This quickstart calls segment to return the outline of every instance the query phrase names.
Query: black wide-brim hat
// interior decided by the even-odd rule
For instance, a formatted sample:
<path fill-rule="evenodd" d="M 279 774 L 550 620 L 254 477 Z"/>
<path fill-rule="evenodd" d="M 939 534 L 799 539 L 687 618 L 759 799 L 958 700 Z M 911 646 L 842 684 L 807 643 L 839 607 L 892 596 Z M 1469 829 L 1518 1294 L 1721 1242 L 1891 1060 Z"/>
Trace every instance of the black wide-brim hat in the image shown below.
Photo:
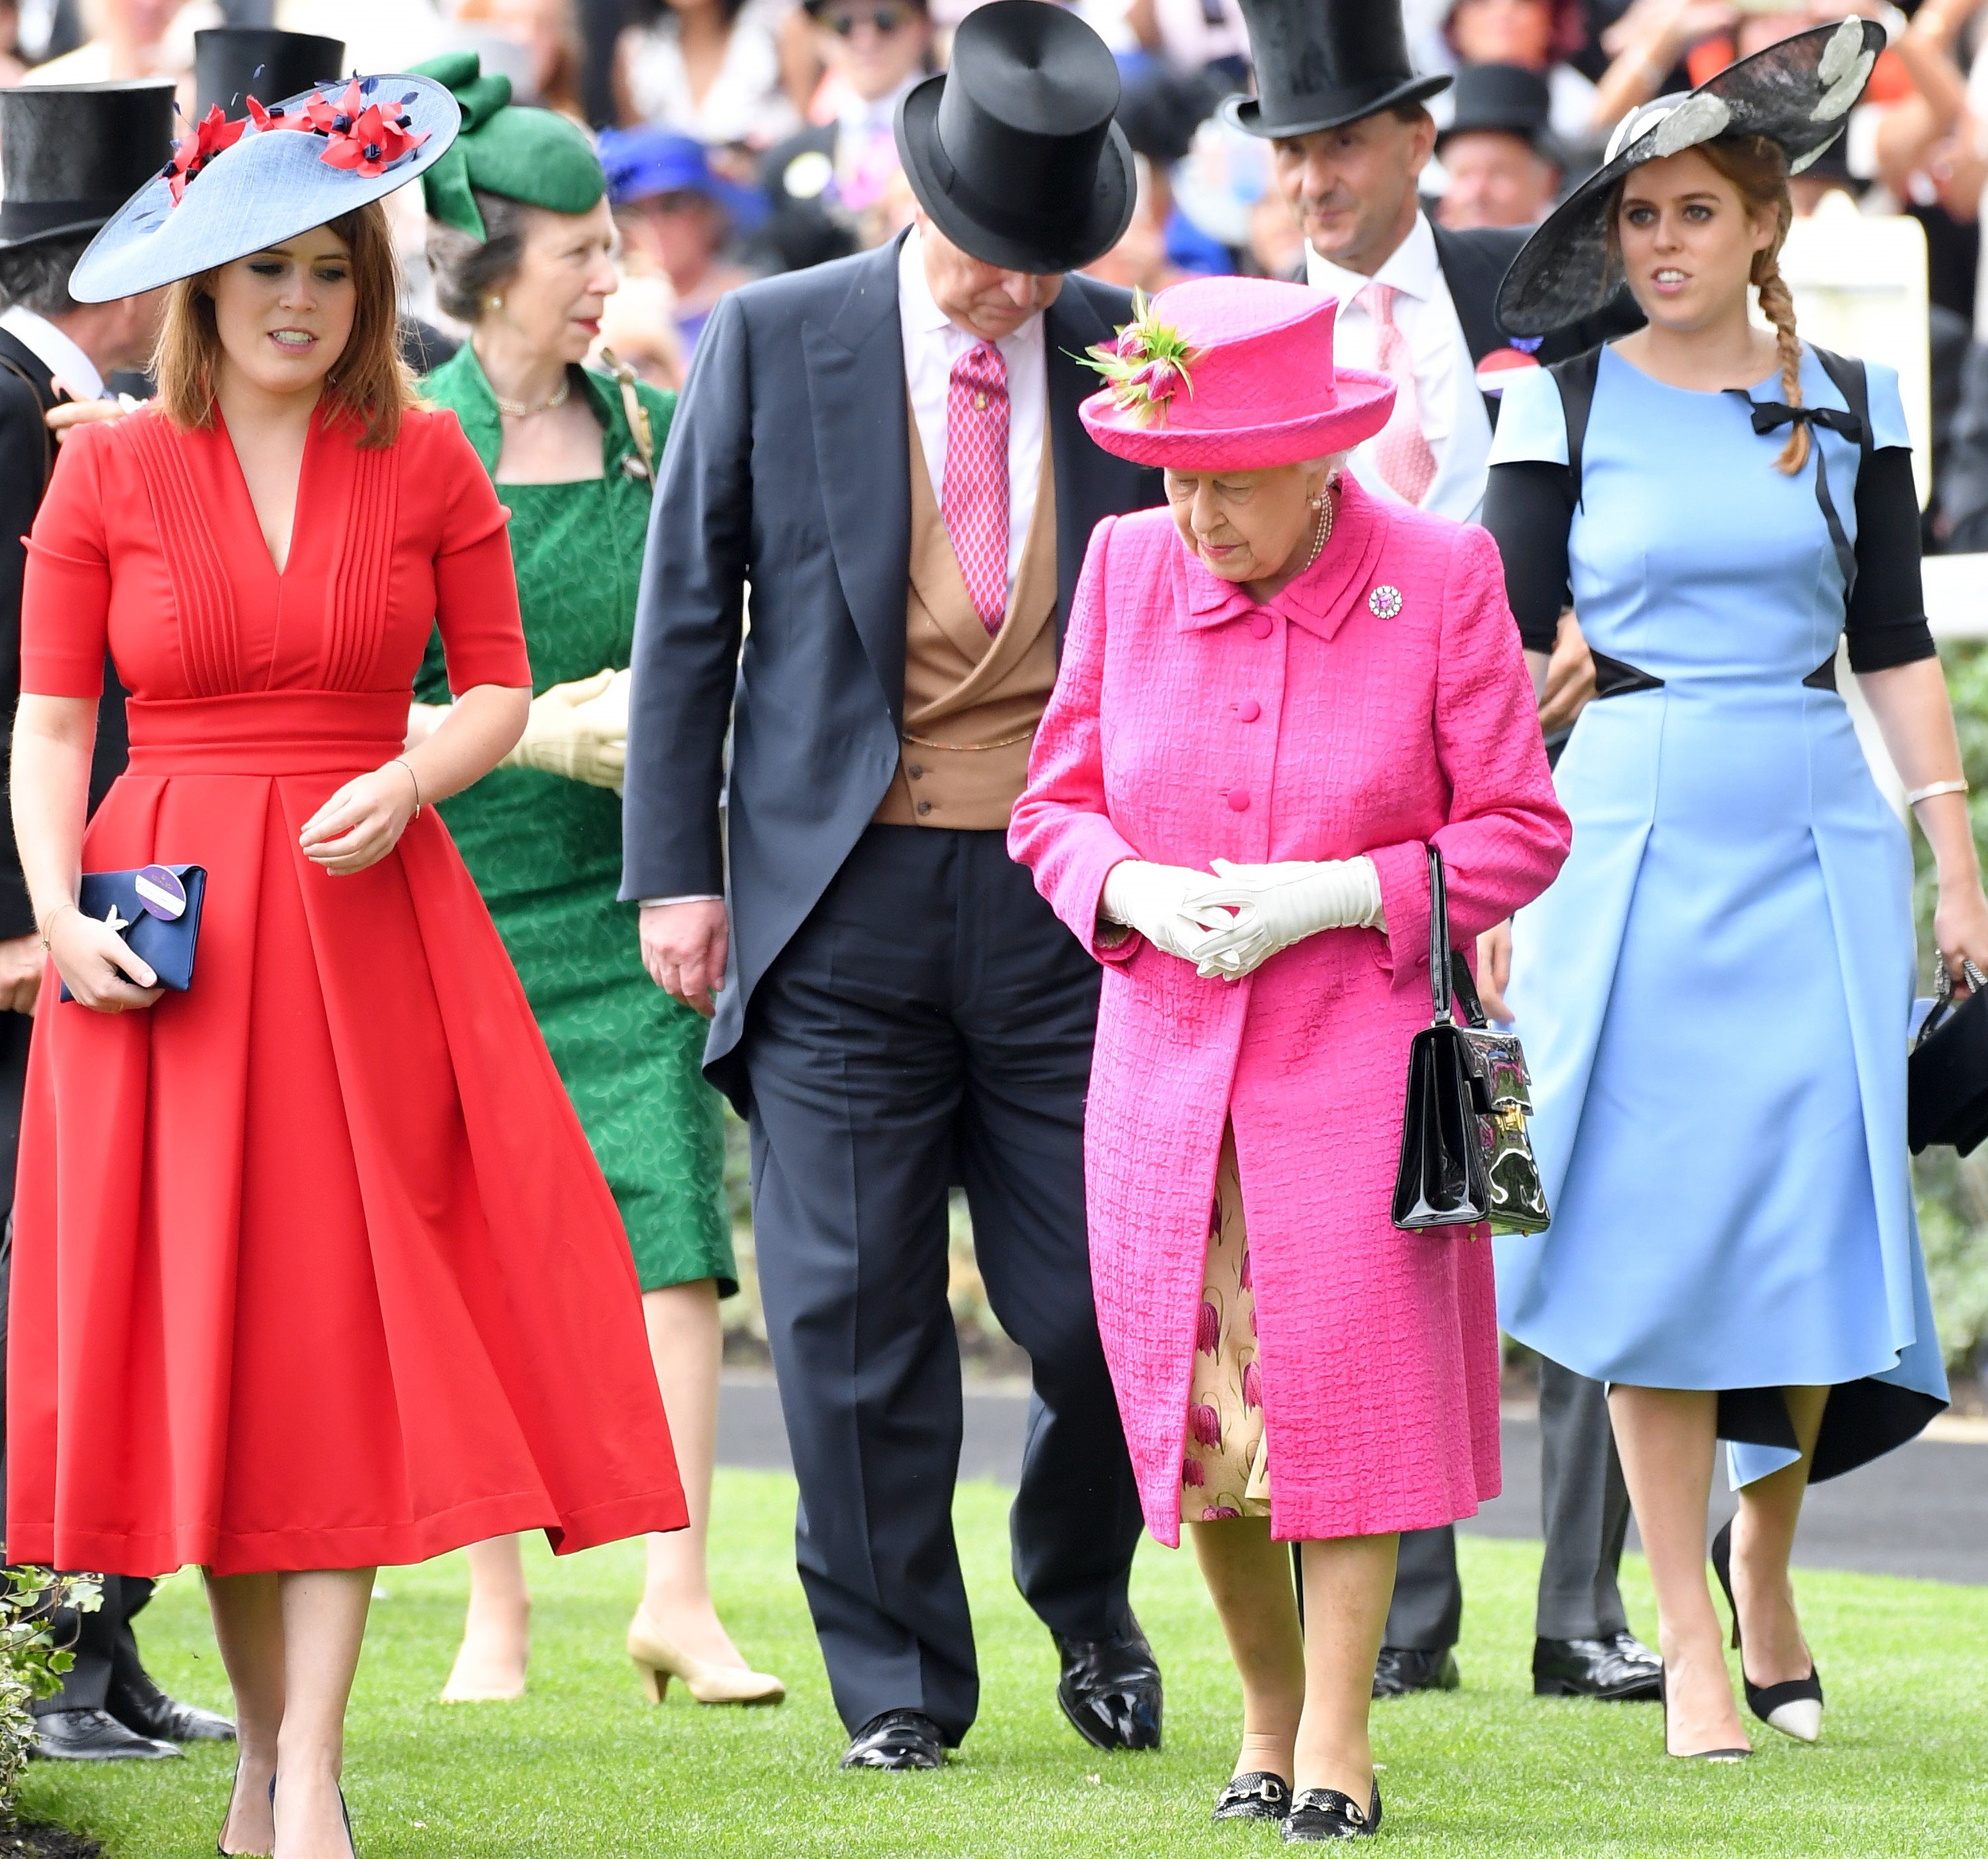
<path fill-rule="evenodd" d="M 138 294 L 245 257 L 363 208 L 413 181 L 447 151 L 459 129 L 462 112 L 448 88 L 425 77 L 398 73 L 358 77 L 289 97 L 245 124 L 228 124 L 218 147 L 206 118 L 181 141 L 179 154 L 200 153 L 175 201 L 172 170 L 155 173 L 99 232 L 71 273 L 69 293 L 79 302 L 102 302 Z"/>
<path fill-rule="evenodd" d="M 289 97 L 313 86 L 329 86 L 339 77 L 345 62 L 345 46 L 340 39 L 269 27 L 223 26 L 202 29 L 194 34 L 196 98 L 194 120 L 197 122 L 217 104 L 228 119 L 239 119 L 247 114 L 246 99 Z"/>
<path fill-rule="evenodd" d="M 1121 93 L 1117 66 L 1102 39 L 1073 15 L 1040 0 L 992 0 L 967 15 L 955 32 L 949 70 L 921 82 L 901 100 L 895 121 L 897 147 L 912 192 L 944 236 L 970 256 L 1002 269 L 1045 276 L 1080 269 L 1108 252 L 1124 233 L 1136 205 L 1135 168 L 1130 144 L 1113 117 Z"/>
<path fill-rule="evenodd" d="M 1399 0 L 1239 0 L 1246 26 L 1258 95 L 1230 97 L 1222 106 L 1222 116 L 1234 127 L 1258 137 L 1283 139 L 1336 128 L 1401 106 L 1425 102 L 1451 84 L 1448 74 L 1418 75 L 1409 56 Z"/>
<path fill-rule="evenodd" d="M 69 86 L 25 86 L 0 90 L 0 250 L 96 232 L 172 152 L 174 131 L 174 87 L 171 82 L 146 80 Z"/>
<path fill-rule="evenodd" d="M 1515 337 L 1541 337 L 1601 310 L 1621 283 L 1607 232 L 1610 207 L 1617 185 L 1631 169 L 1725 137 L 1758 136 L 1777 143 L 1787 154 L 1790 174 L 1804 171 L 1838 139 L 1886 42 L 1884 28 L 1873 21 L 1852 18 L 1795 35 L 1736 62 L 1689 93 L 1656 100 L 1626 116 L 1611 138 L 1604 164 L 1543 222 L 1518 255 L 1501 284 L 1495 310 L 1499 325 Z"/>

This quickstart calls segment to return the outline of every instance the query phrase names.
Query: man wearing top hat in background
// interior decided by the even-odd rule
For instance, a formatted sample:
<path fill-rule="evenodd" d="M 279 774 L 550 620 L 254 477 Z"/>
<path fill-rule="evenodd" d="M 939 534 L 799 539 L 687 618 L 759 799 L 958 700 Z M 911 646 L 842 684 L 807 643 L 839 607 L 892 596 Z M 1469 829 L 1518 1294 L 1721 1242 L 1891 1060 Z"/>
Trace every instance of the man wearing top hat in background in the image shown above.
<path fill-rule="evenodd" d="M 659 984 L 715 1018 L 705 1069 L 751 1119 L 755 1231 L 767 1324 L 800 1492 L 796 1556 L 855 1766 L 934 1768 L 974 1721 L 979 1676 L 950 1516 L 962 1427 L 959 1357 L 947 1299 L 948 1189 L 964 1185 L 990 1302 L 1032 1360 L 1034 1390 L 1012 1532 L 1014 1576 L 1060 1649 L 1059 1702 L 1078 1731 L 1100 1749 L 1158 1745 L 1161 1678 L 1127 1600 L 1141 1513 L 1094 1316 L 1084 1208 L 1082 1123 L 1100 980 L 1004 845 L 1087 542 L 1099 519 L 1158 501 L 1157 477 L 1090 444 L 1077 416 L 1092 380 L 1076 358 L 1131 318 L 1126 295 L 1072 273 L 1118 240 L 1135 203 L 1131 151 L 1113 122 L 1119 76 L 1104 43 L 1070 12 L 1031 0 L 990 0 L 959 25 L 951 68 L 902 100 L 896 139 L 919 206 L 915 229 L 885 248 L 749 286 L 722 300 L 704 334 L 672 432 L 653 520 L 634 642 L 623 896 L 641 900 L 644 955 Z M 740 659 L 742 594 L 751 582 L 752 623 Z"/>
<path fill-rule="evenodd" d="M 1416 191 L 1437 133 L 1425 103 L 1451 80 L 1417 75 L 1410 63 L 1398 0 L 1240 0 L 1249 32 L 1259 95 L 1223 106 L 1232 125 L 1272 142 L 1272 173 L 1306 233 L 1307 281 L 1340 300 L 1334 344 L 1345 365 L 1385 372 L 1397 381 L 1395 410 L 1387 427 L 1353 452 L 1351 469 L 1369 491 L 1466 522 L 1476 519 L 1483 499 L 1499 373 L 1571 356 L 1620 330 L 1581 327 L 1523 349 L 1510 344 L 1495 320 L 1494 294 L 1526 235 L 1517 229 L 1447 230 L 1429 223 Z M 1658 1659 L 1629 1631 L 1616 1580 L 1630 1510 L 1601 1385 L 1542 1360 L 1540 1393 L 1545 1540 L 1533 1668 L 1536 1691 L 1625 1700 L 1657 1696 Z M 1377 1696 L 1455 1687 L 1462 1598 L 1452 1529 L 1403 1534 L 1394 1601 L 1374 1679 Z"/>
<path fill-rule="evenodd" d="M 30 86 L 0 91 L 0 687 L 9 753 L 12 716 L 19 695 L 20 611 L 25 547 L 56 455 L 48 415 L 59 405 L 100 401 L 110 374 L 147 366 L 164 293 L 81 306 L 68 294 L 69 273 L 96 231 L 170 155 L 174 129 L 172 86 L 164 82 L 134 81 L 69 86 Z M 180 1741 L 232 1739 L 228 1719 L 167 1697 L 144 1670 L 130 1622 L 152 1593 L 150 1580 L 108 1576 L 98 1611 L 56 1615 L 57 1636 L 74 1650 L 74 1664 L 56 1695 L 34 1702 L 38 1756 L 86 1761 L 176 1756 Z M 5 1280 L 11 1262 L 12 1202 L 32 1014 L 46 963 L 9 829 L 0 836 L 0 1388 L 4 1388 Z M 93 756 L 90 796 L 93 808 L 122 769 L 128 752 L 122 689 L 107 671 Z"/>
<path fill-rule="evenodd" d="M 1530 228 L 1544 217 L 1559 195 L 1566 160 L 1550 127 L 1550 95 L 1545 79 L 1522 66 L 1504 64 L 1465 65 L 1456 73 L 1453 112 L 1435 141 L 1435 152 L 1448 183 L 1437 205 L 1437 223 L 1451 232 L 1489 227 Z"/>

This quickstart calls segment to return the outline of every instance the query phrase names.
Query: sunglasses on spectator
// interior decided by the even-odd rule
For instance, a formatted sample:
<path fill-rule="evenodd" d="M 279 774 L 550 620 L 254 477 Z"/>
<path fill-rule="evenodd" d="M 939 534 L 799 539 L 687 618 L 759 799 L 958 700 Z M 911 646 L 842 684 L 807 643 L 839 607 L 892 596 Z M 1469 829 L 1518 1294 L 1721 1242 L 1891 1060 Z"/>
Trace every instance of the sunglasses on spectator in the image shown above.
<path fill-rule="evenodd" d="M 859 25 L 867 22 L 881 35 L 888 36 L 910 22 L 912 8 L 887 5 L 864 11 L 837 9 L 827 14 L 824 22 L 833 32 L 846 39 L 853 37 Z"/>

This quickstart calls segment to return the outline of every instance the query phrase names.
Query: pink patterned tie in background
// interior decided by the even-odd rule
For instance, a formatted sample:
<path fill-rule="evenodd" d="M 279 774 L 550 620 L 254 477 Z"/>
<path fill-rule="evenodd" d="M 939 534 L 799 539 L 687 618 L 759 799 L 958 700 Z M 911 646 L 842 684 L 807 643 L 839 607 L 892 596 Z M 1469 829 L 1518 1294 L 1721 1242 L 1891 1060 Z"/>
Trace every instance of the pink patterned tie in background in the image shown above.
<path fill-rule="evenodd" d="M 1434 479 L 1437 468 L 1435 458 L 1421 428 L 1416 384 L 1407 340 L 1393 319 L 1395 286 L 1373 282 L 1362 291 L 1378 333 L 1377 357 L 1381 370 L 1396 383 L 1398 396 L 1388 423 L 1375 440 L 1375 459 L 1383 479 L 1408 504 L 1419 506 Z"/>
<path fill-rule="evenodd" d="M 1009 405 L 1005 360 L 994 345 L 982 340 L 959 358 L 951 372 L 947 408 L 947 441 L 942 499 L 943 519 L 975 610 L 990 636 L 999 632 L 1006 610 L 1009 541 Z"/>

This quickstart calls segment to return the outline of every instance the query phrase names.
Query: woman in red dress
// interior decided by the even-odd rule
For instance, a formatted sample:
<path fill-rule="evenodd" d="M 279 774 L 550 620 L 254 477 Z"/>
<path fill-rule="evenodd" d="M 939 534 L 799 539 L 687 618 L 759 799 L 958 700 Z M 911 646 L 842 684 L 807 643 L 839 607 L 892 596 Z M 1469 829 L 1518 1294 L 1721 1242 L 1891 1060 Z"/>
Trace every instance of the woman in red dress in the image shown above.
<path fill-rule="evenodd" d="M 12 775 L 15 829 L 42 936 L 73 1001 L 43 988 L 24 1112 L 12 1307 L 8 1553 L 12 1560 L 147 1576 L 199 1563 L 239 1713 L 240 1766 L 221 1851 L 342 1859 L 353 1851 L 339 1791 L 343 1720 L 377 1564 L 412 1563 L 498 1534 L 543 1527 L 559 1552 L 684 1525 L 686 1515 L 619 1218 L 490 919 L 431 803 L 473 783 L 518 739 L 530 693 L 502 507 L 452 414 L 421 410 L 394 353 L 396 278 L 379 198 L 447 145 L 455 107 L 440 88 L 397 77 L 313 119 L 309 96 L 222 149 L 190 137 L 177 205 L 137 196 L 79 264 L 71 287 L 85 300 L 173 284 L 152 409 L 71 433 L 31 540 Z M 114 926 L 82 913 L 78 874 L 157 864 L 202 865 L 207 886 L 192 987 L 167 994 Z M 106 645 L 130 696 L 131 764 L 84 835 L 85 787 Z M 402 752 L 412 678 L 438 620 L 458 702 L 427 742 Z"/>

